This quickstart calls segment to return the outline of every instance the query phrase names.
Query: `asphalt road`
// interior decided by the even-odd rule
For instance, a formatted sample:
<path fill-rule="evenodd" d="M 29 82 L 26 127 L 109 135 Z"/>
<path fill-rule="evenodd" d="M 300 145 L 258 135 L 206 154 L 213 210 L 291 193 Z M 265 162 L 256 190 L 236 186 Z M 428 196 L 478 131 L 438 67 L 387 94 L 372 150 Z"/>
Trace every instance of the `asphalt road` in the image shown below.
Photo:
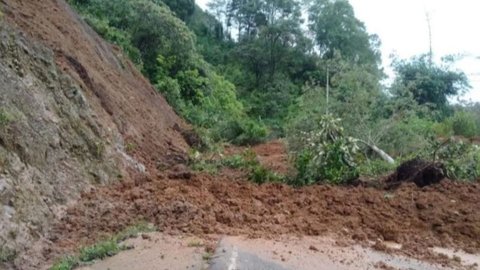
<path fill-rule="evenodd" d="M 245 237 L 220 237 L 214 255 L 208 255 L 201 239 L 190 236 L 177 236 L 165 235 L 158 232 L 127 240 L 126 244 L 133 246 L 133 249 L 121 252 L 117 255 L 79 269 L 84 270 L 190 270 L 347 270 L 390 269 L 409 269 L 438 270 L 451 269 L 442 266 L 399 255 L 386 254 L 375 250 L 357 245 L 353 242 L 343 242 L 336 239 L 325 237 L 282 237 L 274 239 L 252 239 Z M 470 254 L 444 249 L 439 249 L 435 252 L 443 253 L 450 257 L 459 256 L 464 265 L 480 264 L 480 254 Z M 401 248 L 400 244 L 383 242 L 392 249 Z"/>

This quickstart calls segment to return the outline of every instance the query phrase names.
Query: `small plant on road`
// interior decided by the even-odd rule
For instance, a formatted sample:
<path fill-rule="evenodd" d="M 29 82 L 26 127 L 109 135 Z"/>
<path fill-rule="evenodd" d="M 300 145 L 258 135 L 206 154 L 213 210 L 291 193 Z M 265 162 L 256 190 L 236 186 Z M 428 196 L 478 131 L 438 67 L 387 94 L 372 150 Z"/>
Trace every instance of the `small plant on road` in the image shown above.
<path fill-rule="evenodd" d="M 151 232 L 156 230 L 156 228 L 144 222 L 141 222 L 136 225 L 129 227 L 106 240 L 102 241 L 90 246 L 85 247 L 81 249 L 78 256 L 69 255 L 64 257 L 51 267 L 49 270 L 70 270 L 80 265 L 99 259 L 103 259 L 107 257 L 115 255 L 120 251 L 128 249 L 128 247 L 120 243 L 129 238 L 136 237 L 139 233 L 146 232 Z"/>

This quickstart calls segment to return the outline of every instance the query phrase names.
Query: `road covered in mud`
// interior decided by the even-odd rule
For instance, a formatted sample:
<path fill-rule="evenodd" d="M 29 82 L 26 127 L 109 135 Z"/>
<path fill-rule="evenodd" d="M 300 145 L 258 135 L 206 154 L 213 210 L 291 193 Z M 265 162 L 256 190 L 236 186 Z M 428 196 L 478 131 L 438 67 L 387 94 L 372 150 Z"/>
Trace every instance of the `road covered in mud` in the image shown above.
<path fill-rule="evenodd" d="M 52 255 L 74 249 L 80 245 L 90 244 L 103 235 L 111 234 L 139 221 L 145 221 L 155 224 L 162 233 L 177 235 L 194 235 L 198 237 L 207 237 L 213 235 L 239 235 L 250 238 L 273 239 L 286 236 L 328 236 L 348 243 L 371 248 L 375 250 L 443 264 L 462 265 L 457 260 L 451 260 L 431 250 L 435 247 L 451 248 L 473 254 L 480 252 L 480 183 L 454 182 L 446 179 L 439 183 L 421 188 L 412 183 L 402 183 L 395 191 L 368 187 L 314 185 L 302 188 L 295 188 L 282 184 L 271 184 L 257 185 L 242 179 L 242 172 L 227 170 L 214 174 L 191 172 L 185 166 L 172 171 L 167 171 L 154 177 L 97 188 L 82 195 L 82 199 L 73 207 L 67 210 L 67 214 L 52 232 Z M 270 155 L 277 157 L 279 153 L 267 153 L 264 145 L 258 159 L 270 160 L 266 157 Z M 396 243 L 402 248 L 391 248 L 386 243 Z M 275 151 L 283 150 L 275 144 Z M 281 157 L 277 160 L 287 160 Z"/>

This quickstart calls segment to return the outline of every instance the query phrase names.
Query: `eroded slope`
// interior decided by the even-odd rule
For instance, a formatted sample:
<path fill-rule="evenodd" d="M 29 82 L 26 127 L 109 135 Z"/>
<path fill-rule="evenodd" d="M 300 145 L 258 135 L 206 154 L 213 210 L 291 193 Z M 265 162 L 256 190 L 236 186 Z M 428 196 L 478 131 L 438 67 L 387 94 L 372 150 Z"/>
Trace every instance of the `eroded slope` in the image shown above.
<path fill-rule="evenodd" d="M 26 257 L 31 268 L 43 256 L 36 248 L 49 241 L 47 235 L 52 222 L 62 215 L 65 205 L 78 199 L 80 192 L 88 190 L 95 184 L 104 184 L 156 174 L 156 169 L 183 160 L 187 146 L 180 133 L 186 126 L 163 99 L 122 54 L 119 49 L 107 44 L 77 16 L 63 0 L 30 1 L 18 0 L 5 0 L 0 2 L 0 234 L 0 264 L 5 261 L 9 266 L 24 264 Z"/>

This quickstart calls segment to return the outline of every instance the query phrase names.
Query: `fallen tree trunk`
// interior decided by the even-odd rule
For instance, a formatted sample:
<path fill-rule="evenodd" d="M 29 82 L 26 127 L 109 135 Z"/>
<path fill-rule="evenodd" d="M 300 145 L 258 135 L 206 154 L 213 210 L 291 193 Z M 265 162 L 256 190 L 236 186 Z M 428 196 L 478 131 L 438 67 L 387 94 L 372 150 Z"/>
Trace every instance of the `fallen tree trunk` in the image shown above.
<path fill-rule="evenodd" d="M 359 142 L 361 142 L 366 145 L 379 156 L 384 160 L 390 164 L 394 164 L 395 162 L 393 158 L 384 151 L 373 144 L 370 144 L 365 141 L 358 139 Z"/>

